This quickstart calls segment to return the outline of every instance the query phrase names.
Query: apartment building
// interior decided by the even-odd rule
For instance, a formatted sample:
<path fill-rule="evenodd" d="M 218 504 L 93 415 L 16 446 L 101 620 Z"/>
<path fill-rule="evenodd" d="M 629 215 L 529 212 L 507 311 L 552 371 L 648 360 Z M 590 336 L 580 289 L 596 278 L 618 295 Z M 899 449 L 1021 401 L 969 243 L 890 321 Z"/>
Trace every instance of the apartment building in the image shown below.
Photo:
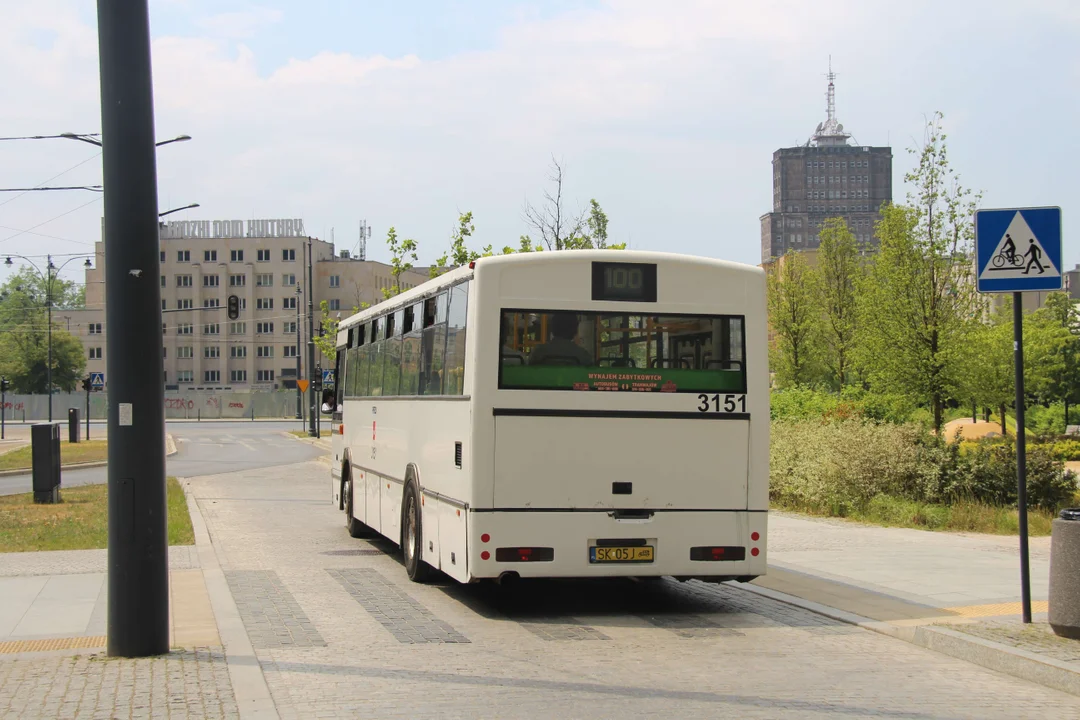
<path fill-rule="evenodd" d="M 357 307 L 382 301 L 382 290 L 395 284 L 389 264 L 353 259 L 346 250 L 336 254 L 333 244 L 306 235 L 302 219 L 288 220 L 203 221 L 163 223 L 159 226 L 160 279 L 162 314 L 163 387 L 167 390 L 208 389 L 263 390 L 294 389 L 299 365 L 300 377 L 307 376 L 308 306 L 310 297 L 316 334 L 321 326 L 321 301 L 326 300 L 331 313 L 345 319 Z M 56 315 L 85 346 L 88 372 L 106 372 L 108 327 L 105 317 L 105 247 L 103 241 L 96 243 L 94 267 L 86 270 L 86 309 L 66 310 Z M 404 273 L 399 280 L 403 290 L 427 280 L 424 268 Z M 240 310 L 237 319 L 227 318 L 228 296 L 238 297 Z M 313 287 L 307 286 L 309 254 L 311 259 Z"/>

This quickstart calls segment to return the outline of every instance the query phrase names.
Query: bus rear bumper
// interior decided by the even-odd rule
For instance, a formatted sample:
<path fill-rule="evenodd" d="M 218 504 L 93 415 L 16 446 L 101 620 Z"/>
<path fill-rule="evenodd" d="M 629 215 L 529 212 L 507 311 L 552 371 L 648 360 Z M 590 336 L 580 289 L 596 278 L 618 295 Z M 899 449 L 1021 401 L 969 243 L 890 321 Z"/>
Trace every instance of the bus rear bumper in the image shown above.
<path fill-rule="evenodd" d="M 767 512 L 734 510 L 718 511 L 657 511 L 646 517 L 618 518 L 610 511 L 470 511 L 468 527 L 469 569 L 470 579 L 496 579 L 510 575 L 522 577 L 631 577 L 669 576 L 710 581 L 748 580 L 766 573 L 767 537 Z M 652 548 L 632 551 L 627 548 Z"/>

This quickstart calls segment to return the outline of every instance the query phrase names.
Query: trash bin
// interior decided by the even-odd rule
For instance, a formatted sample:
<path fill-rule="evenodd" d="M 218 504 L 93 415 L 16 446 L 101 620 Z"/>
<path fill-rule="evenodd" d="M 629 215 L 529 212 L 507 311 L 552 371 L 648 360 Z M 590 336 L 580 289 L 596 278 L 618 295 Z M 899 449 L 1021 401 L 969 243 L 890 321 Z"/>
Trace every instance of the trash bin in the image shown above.
<path fill-rule="evenodd" d="M 1080 507 L 1061 510 L 1059 517 L 1052 520 L 1052 527 L 1048 613 L 1050 626 L 1057 635 L 1073 639 L 1080 639 Z"/>
<path fill-rule="evenodd" d="M 33 494 L 35 503 L 55 503 L 60 501 L 61 464 L 60 449 L 60 428 L 58 423 L 34 424 L 31 429 Z"/>
<path fill-rule="evenodd" d="M 74 444 L 80 442 L 79 417 L 79 412 L 78 408 L 69 408 L 68 417 L 68 425 L 69 443 Z"/>

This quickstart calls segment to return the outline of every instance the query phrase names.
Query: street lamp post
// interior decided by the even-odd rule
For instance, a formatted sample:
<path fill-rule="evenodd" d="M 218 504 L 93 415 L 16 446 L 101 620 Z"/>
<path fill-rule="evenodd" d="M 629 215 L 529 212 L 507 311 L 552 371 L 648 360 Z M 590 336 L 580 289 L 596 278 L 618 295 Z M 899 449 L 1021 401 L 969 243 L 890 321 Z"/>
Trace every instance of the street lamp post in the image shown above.
<path fill-rule="evenodd" d="M 46 372 L 47 376 L 46 380 L 48 397 L 48 419 L 51 423 L 53 419 L 53 406 L 52 399 L 53 393 L 52 370 L 53 363 L 52 344 L 52 293 L 53 283 L 62 268 L 72 261 L 81 257 L 85 258 L 85 267 L 90 268 L 92 264 L 89 257 L 80 255 L 72 256 L 58 267 L 53 263 L 51 255 L 47 255 L 46 272 L 43 274 L 37 264 L 25 256 L 17 255 L 11 255 L 6 257 L 5 265 L 9 267 L 13 265 L 12 257 L 16 257 L 29 263 L 45 282 L 45 302 L 47 310 L 47 340 L 48 352 Z"/>
<path fill-rule="evenodd" d="M 309 385 L 308 389 L 309 395 L 309 432 L 312 437 L 318 437 L 318 431 L 316 425 L 316 416 L 319 411 L 316 401 L 315 387 L 314 382 L 315 352 L 313 314 L 313 266 L 312 243 L 311 238 L 307 237 L 307 251 L 308 291 L 307 295 L 308 331 L 308 375 Z"/>
<path fill-rule="evenodd" d="M 297 398 L 296 419 L 302 419 L 302 394 L 298 382 L 301 377 L 301 355 L 300 351 L 301 345 L 300 315 L 301 295 L 301 286 L 298 282 L 296 286 L 296 368 L 297 390 Z"/>
<path fill-rule="evenodd" d="M 58 136 L 67 139 L 82 141 L 99 147 L 103 147 L 102 141 L 93 135 L 83 135 L 72 133 L 62 133 Z M 189 135 L 184 134 L 167 140 L 155 142 L 155 146 L 159 147 L 171 143 L 189 141 L 192 139 Z"/>

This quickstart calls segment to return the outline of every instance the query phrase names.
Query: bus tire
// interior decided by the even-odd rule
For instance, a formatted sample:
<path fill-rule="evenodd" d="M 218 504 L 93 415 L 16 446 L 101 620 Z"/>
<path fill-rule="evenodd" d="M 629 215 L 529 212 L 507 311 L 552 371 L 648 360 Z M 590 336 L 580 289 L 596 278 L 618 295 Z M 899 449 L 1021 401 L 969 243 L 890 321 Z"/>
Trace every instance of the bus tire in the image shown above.
<path fill-rule="evenodd" d="M 351 478 L 351 474 L 346 473 L 343 484 L 344 486 L 343 491 L 346 519 L 345 526 L 351 538 L 362 538 L 368 535 L 369 531 L 368 527 L 353 516 L 353 484 Z"/>
<path fill-rule="evenodd" d="M 405 487 L 402 508 L 402 548 L 406 572 L 411 580 L 418 583 L 423 582 L 431 576 L 432 568 L 423 559 L 422 513 L 419 495 L 416 484 L 410 481 Z"/>

